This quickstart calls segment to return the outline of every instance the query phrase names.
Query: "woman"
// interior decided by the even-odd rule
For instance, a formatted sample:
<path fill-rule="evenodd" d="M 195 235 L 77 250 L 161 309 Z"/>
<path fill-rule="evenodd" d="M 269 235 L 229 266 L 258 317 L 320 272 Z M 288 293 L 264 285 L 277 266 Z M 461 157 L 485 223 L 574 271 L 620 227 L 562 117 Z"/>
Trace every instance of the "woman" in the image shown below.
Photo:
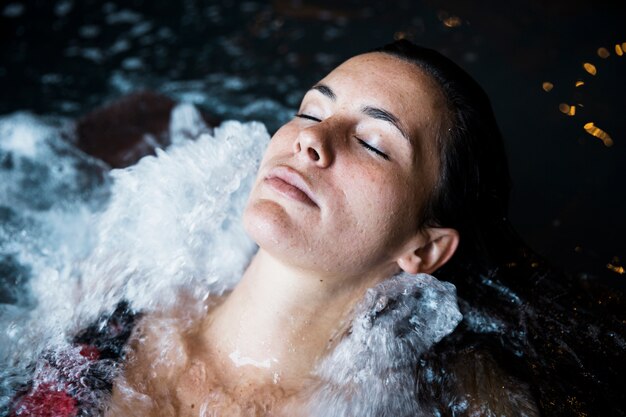
<path fill-rule="evenodd" d="M 306 92 L 297 115 L 274 135 L 266 151 L 243 216 L 244 227 L 260 247 L 234 289 L 214 304 L 200 322 L 172 339 L 175 343 L 164 349 L 161 319 L 146 318 L 136 336 L 124 374 L 116 383 L 109 415 L 135 414 L 168 415 L 430 415 L 433 411 L 416 400 L 415 376 L 418 357 L 454 328 L 460 319 L 450 287 L 428 276 L 450 260 L 462 240 L 479 244 L 475 232 L 485 218 L 491 220 L 506 212 L 507 173 L 500 138 L 487 101 L 480 89 L 459 68 L 436 53 L 402 41 L 346 61 Z M 519 393 L 495 408 L 517 415 L 534 415 L 536 411 L 523 385 L 517 385 Z M 467 245 L 462 255 L 477 254 L 476 247 Z M 390 317 L 405 308 L 404 317 Z M 494 368 L 488 375 L 503 375 Z"/>
<path fill-rule="evenodd" d="M 275 133 L 267 148 L 243 214 L 245 230 L 260 247 L 245 270 L 230 292 L 214 291 L 199 312 L 183 300 L 194 295 L 181 293 L 172 308 L 144 315 L 129 342 L 124 369 L 115 381 L 106 415 L 252 416 L 256 415 L 311 416 L 408 416 L 490 412 L 508 415 L 537 415 L 533 401 L 525 386 L 505 375 L 488 356 L 481 360 L 482 370 L 458 357 L 452 371 L 459 375 L 457 387 L 471 396 L 441 404 L 424 395 L 435 391 L 425 375 L 417 376 L 420 359 L 461 321 L 453 285 L 437 281 L 431 275 L 455 256 L 456 263 L 492 256 L 483 247 L 489 231 L 499 228 L 506 213 L 508 177 L 501 139 L 485 94 L 459 67 L 435 52 L 400 41 L 376 51 L 356 56 L 339 66 L 307 92 L 295 117 Z M 97 277 L 127 273 L 111 265 L 111 256 L 105 256 L 107 268 L 86 274 Z M 219 263 L 225 252 L 208 255 L 209 262 Z M 506 400 L 493 388 L 508 385 Z M 489 387 L 478 385 L 476 376 L 489 378 Z M 98 356 L 82 347 L 80 356 Z M 185 264 L 161 266 L 181 270 Z M 97 279 L 96 285 L 107 286 L 106 280 Z"/>

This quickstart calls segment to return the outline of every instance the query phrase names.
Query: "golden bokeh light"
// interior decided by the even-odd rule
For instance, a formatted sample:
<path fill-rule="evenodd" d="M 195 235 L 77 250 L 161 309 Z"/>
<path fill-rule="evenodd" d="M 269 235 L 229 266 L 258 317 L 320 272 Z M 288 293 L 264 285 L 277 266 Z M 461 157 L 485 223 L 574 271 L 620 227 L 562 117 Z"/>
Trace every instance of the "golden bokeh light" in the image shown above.
<path fill-rule="evenodd" d="M 597 74 L 597 70 L 595 66 L 593 64 L 585 62 L 584 64 L 583 62 L 583 68 L 590 74 L 595 76 Z"/>
<path fill-rule="evenodd" d="M 623 266 L 617 266 L 610 263 L 606 265 L 608 269 L 621 275 L 622 274 L 623 274 L 626 272 Z"/>
<path fill-rule="evenodd" d="M 564 114 L 565 114 L 569 116 L 574 116 L 576 111 L 576 107 L 575 105 L 571 105 L 571 106 L 565 103 L 561 103 L 560 105 L 559 103 L 559 110 Z"/>
<path fill-rule="evenodd" d="M 609 147 L 613 145 L 613 141 L 609 134 L 595 125 L 593 122 L 587 122 L 583 127 L 586 132 L 595 137 L 603 141 L 605 146 Z"/>
<path fill-rule="evenodd" d="M 461 25 L 462 21 L 460 17 L 456 16 L 449 16 L 443 20 L 443 24 L 447 27 L 457 27 Z"/>
<path fill-rule="evenodd" d="M 614 145 L 614 141 L 608 132 L 596 126 L 594 122 L 589 122 L 584 124 L 583 129 L 590 135 L 602 141 L 606 147 L 610 147 Z M 573 104 L 562 102 L 558 105 L 559 112 L 567 116 L 574 117 L 578 113 L 582 112 L 582 117 L 589 117 L 585 115 L 585 105 L 580 100 L 580 98 L 574 98 L 577 102 Z M 598 74 L 598 69 L 593 63 L 583 61 L 582 66 L 586 73 L 595 76 Z M 603 59 L 611 58 L 612 53 L 609 48 L 602 46 L 597 48 L 596 52 L 599 57 Z M 617 56 L 622 56 L 626 55 L 626 42 L 614 44 L 615 52 Z M 577 88 L 589 85 L 589 79 L 578 78 L 574 83 L 575 88 Z M 545 80 L 542 84 L 542 89 L 546 92 L 550 92 L 554 87 L 554 83 Z M 581 95 L 578 91 L 574 96 Z M 579 137 L 579 141 L 584 139 Z M 575 251 L 579 251 L 579 246 Z"/>

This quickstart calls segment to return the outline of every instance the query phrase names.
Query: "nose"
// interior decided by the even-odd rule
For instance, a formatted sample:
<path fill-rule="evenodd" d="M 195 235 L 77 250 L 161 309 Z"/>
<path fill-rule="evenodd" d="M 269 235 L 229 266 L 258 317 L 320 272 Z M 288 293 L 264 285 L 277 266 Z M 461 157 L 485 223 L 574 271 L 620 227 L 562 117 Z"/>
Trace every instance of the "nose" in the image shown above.
<path fill-rule="evenodd" d="M 294 142 L 294 153 L 308 162 L 313 164 L 321 168 L 325 168 L 331 165 L 333 160 L 333 150 L 329 139 L 329 133 L 326 126 L 322 126 L 322 122 L 301 130 L 296 138 Z"/>

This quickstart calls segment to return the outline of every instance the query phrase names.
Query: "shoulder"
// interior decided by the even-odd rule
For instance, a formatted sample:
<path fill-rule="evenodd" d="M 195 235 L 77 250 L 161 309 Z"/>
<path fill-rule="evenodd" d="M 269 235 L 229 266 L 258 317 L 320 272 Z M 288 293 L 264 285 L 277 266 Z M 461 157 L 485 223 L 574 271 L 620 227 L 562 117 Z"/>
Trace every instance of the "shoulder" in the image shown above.
<path fill-rule="evenodd" d="M 144 315 L 138 323 L 133 332 L 127 348 L 126 360 L 122 372 L 114 382 L 112 395 L 107 416 L 122 415 L 127 412 L 137 415 L 150 415 L 152 407 L 164 405 L 171 406 L 171 388 L 175 386 L 180 375 L 187 366 L 190 358 L 184 331 L 181 329 L 179 319 L 162 315 Z"/>
<path fill-rule="evenodd" d="M 187 364 L 189 357 L 189 351 L 186 338 L 186 333 L 178 318 L 172 316 L 152 314 L 144 316 L 136 327 L 130 340 L 125 368 L 125 375 L 129 378 L 136 376 L 142 378 L 149 374 L 161 380 L 168 380 L 175 376 L 176 372 Z"/>

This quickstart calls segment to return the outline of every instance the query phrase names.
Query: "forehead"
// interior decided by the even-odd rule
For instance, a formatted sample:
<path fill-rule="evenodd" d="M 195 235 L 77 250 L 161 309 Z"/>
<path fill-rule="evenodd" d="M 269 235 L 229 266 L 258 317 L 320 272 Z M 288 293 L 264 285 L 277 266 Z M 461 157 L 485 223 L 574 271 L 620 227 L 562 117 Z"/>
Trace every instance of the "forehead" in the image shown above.
<path fill-rule="evenodd" d="M 319 82 L 331 88 L 336 96 L 337 104 L 355 110 L 367 106 L 378 107 L 393 114 L 408 134 L 412 143 L 414 168 L 431 188 L 437 181 L 440 157 L 437 140 L 441 126 L 448 121 L 446 101 L 442 91 L 434 79 L 418 66 L 388 54 L 376 52 L 356 56 L 343 63 Z"/>
<path fill-rule="evenodd" d="M 374 105 L 392 113 L 400 120 L 412 137 L 416 140 L 422 140 L 424 136 L 430 136 L 437 133 L 440 122 L 445 115 L 446 109 L 444 97 L 435 81 L 419 67 L 414 64 L 385 53 L 374 52 L 356 56 L 346 61 L 326 76 L 320 83 L 330 86 L 337 96 L 338 101 L 357 106 L 366 105 Z"/>
<path fill-rule="evenodd" d="M 352 57 L 336 68 L 319 83 L 328 85 L 336 95 L 338 102 L 348 106 L 375 106 L 386 110 L 396 116 L 409 134 L 417 147 L 430 147 L 432 140 L 427 139 L 436 137 L 447 112 L 444 96 L 436 82 L 418 66 L 391 55 L 379 52 L 373 52 Z"/>

